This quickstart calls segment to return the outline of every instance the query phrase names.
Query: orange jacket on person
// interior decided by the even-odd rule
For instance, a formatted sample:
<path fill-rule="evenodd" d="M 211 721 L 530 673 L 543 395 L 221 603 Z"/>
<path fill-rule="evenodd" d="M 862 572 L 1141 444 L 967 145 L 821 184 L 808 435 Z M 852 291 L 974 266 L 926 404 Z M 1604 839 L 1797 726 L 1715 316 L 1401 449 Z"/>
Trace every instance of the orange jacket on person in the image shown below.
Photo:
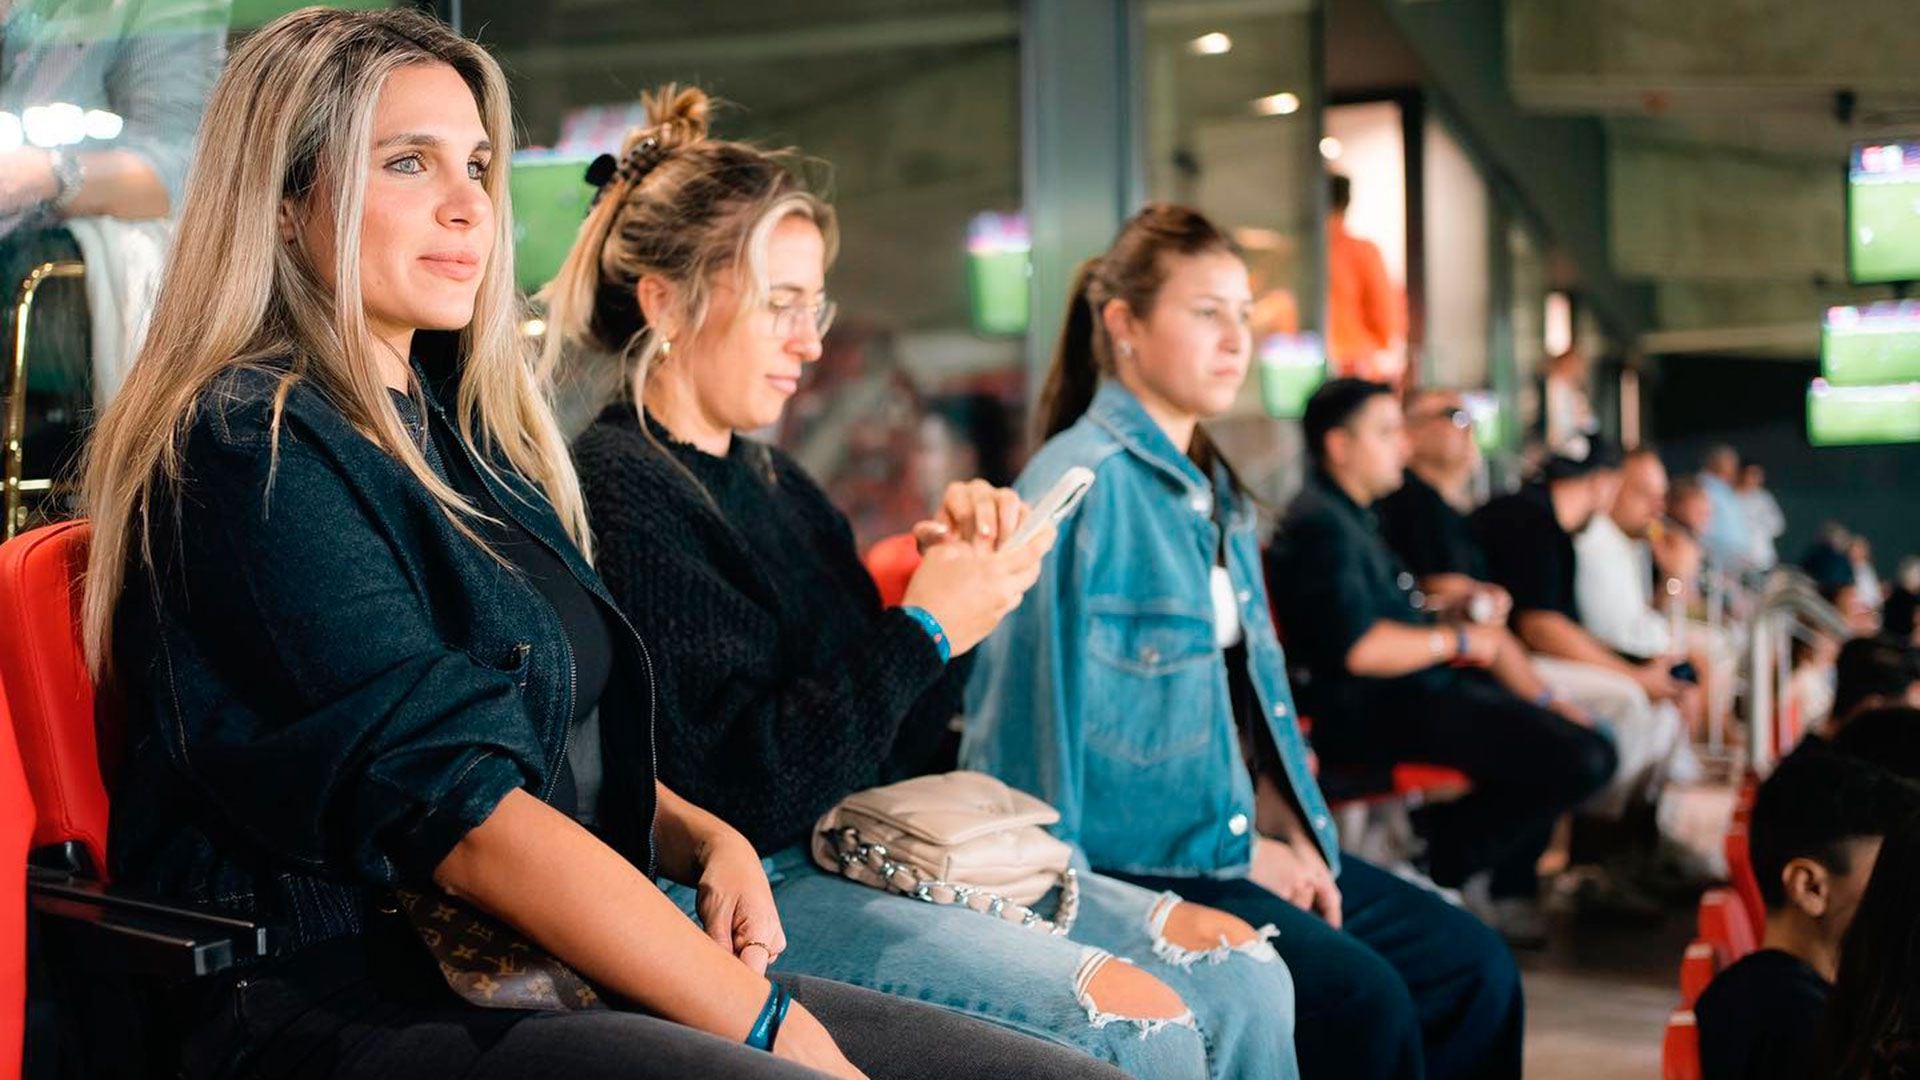
<path fill-rule="evenodd" d="M 1346 231 L 1343 220 L 1336 216 L 1328 221 L 1328 357 L 1332 374 L 1378 379 L 1398 373 L 1383 370 L 1382 356 L 1401 334 L 1401 315 L 1398 291 L 1389 279 L 1379 247 Z"/>

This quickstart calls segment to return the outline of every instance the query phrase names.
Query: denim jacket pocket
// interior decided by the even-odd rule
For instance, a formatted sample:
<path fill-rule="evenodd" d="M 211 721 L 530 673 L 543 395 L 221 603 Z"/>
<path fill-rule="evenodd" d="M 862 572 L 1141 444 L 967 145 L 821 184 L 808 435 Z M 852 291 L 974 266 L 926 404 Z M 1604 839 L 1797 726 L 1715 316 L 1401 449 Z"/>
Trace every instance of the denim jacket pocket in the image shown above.
<path fill-rule="evenodd" d="M 1090 749 L 1135 765 L 1157 765 L 1197 754 L 1210 747 L 1214 736 L 1210 697 L 1219 667 L 1211 622 L 1198 616 L 1161 610 L 1090 611 L 1088 651 L 1095 663 L 1088 689 L 1085 735 Z"/>
<path fill-rule="evenodd" d="M 517 642 L 503 649 L 485 649 L 473 648 L 468 650 L 470 656 L 483 666 L 512 678 L 522 690 L 526 688 L 530 672 L 529 658 L 532 652 L 532 645 L 528 642 Z"/>

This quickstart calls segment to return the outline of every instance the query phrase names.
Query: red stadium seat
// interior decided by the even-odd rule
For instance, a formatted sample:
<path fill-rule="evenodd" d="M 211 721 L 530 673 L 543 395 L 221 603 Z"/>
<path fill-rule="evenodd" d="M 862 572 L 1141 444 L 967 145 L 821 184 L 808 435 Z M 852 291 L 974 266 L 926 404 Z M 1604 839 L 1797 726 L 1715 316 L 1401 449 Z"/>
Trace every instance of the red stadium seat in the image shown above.
<path fill-rule="evenodd" d="M 16 1080 L 20 1076 L 26 1008 L 26 864 L 35 822 L 35 811 L 19 755 L 5 698 L 0 694 L 0 866 L 5 866 L 5 877 L 0 882 L 0 1080 Z"/>
<path fill-rule="evenodd" d="M 111 773 L 118 742 L 110 731 L 103 741 L 96 729 L 94 690 L 79 643 L 79 585 L 86 563 L 90 527 L 86 521 L 72 521 L 29 531 L 0 546 L 0 684 L 8 698 L 27 780 L 39 817 L 33 843 L 36 849 L 65 846 L 73 866 L 102 881 L 106 872 L 108 798 L 102 777 Z"/>
<path fill-rule="evenodd" d="M 899 534 L 879 541 L 868 550 L 863 561 L 880 592 L 883 605 L 890 607 L 899 604 L 904 596 L 911 578 L 920 565 L 921 557 L 917 542 L 911 534 Z"/>
<path fill-rule="evenodd" d="M 1751 921 L 1738 894 L 1730 888 L 1710 889 L 1701 899 L 1698 912 L 1698 936 L 1714 950 L 1717 968 L 1724 969 L 1756 949 L 1758 940 L 1753 935 Z"/>
<path fill-rule="evenodd" d="M 1686 949 L 1679 971 L 1679 982 L 1683 1006 L 1690 1009 L 1718 972 L 1715 948 L 1704 940 L 1695 939 Z"/>
<path fill-rule="evenodd" d="M 1736 824 L 1725 836 L 1723 846 L 1729 870 L 1730 884 L 1741 899 L 1749 919 L 1755 943 L 1765 937 L 1765 906 L 1752 860 L 1748 833 L 1745 824 Z"/>
<path fill-rule="evenodd" d="M 1662 1053 L 1662 1080 L 1702 1080 L 1698 1032 L 1694 1015 L 1689 1009 L 1674 1011 L 1667 1022 Z"/>

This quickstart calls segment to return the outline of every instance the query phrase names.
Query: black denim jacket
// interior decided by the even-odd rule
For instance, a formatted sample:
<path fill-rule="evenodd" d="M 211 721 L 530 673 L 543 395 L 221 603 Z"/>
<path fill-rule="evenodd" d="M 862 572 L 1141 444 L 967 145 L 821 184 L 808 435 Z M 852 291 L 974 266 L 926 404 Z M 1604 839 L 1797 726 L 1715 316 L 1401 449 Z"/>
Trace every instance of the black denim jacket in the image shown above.
<path fill-rule="evenodd" d="M 162 499 L 152 525 L 154 573 L 132 558 L 113 633 L 116 674 L 127 705 L 127 752 L 114 792 L 109 854 L 119 883 L 283 926 L 287 949 L 359 931 L 375 891 L 392 883 L 425 884 L 444 856 L 515 787 L 548 799 L 569 749 L 574 671 L 559 617 L 530 585 L 458 532 L 411 473 L 350 425 L 319 391 L 299 383 L 287 394 L 274 455 L 270 427 L 279 372 L 242 369 L 221 378 L 202 400 L 186 439 L 177 516 Z M 602 725 L 606 760 L 640 763 L 641 768 L 606 777 L 598 812 L 602 829 L 651 875 L 653 812 L 653 677 L 644 645 L 630 627 L 616 639 L 614 673 L 600 709 L 640 720 Z M 496 464 L 503 481 L 488 486 L 518 524 L 553 549 L 621 627 L 625 621 L 536 486 Z M 429 423 L 450 423 L 430 390 Z"/>

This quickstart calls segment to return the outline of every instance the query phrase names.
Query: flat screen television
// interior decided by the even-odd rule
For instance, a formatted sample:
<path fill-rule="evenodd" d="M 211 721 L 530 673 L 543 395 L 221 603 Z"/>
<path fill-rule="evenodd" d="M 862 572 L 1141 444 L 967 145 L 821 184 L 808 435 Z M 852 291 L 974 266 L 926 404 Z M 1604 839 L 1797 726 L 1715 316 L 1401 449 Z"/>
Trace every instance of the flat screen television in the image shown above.
<path fill-rule="evenodd" d="M 1852 387 L 1831 386 L 1824 379 L 1814 379 L 1808 388 L 1806 415 L 1808 441 L 1816 447 L 1920 442 L 1920 382 L 1882 386 Z"/>
<path fill-rule="evenodd" d="M 982 212 L 969 220 L 967 265 L 971 326 L 975 332 L 984 336 L 1015 336 L 1027 333 L 1030 317 L 1031 242 L 1025 216 L 1015 213 Z"/>
<path fill-rule="evenodd" d="M 1299 419 L 1303 414 L 1306 402 L 1326 378 L 1325 348 L 1318 333 L 1308 331 L 1293 333 L 1274 333 L 1266 335 L 1256 342 L 1255 350 L 1263 407 L 1270 416 L 1280 419 Z"/>
<path fill-rule="evenodd" d="M 530 293 L 545 285 L 555 275 L 576 238 L 595 189 L 583 180 L 589 158 L 537 152 L 523 152 L 514 156 L 509 183 L 514 215 L 515 279 L 520 288 Z"/>
<path fill-rule="evenodd" d="M 1474 390 L 1461 393 L 1462 403 L 1471 418 L 1475 442 L 1483 453 L 1492 453 L 1502 448 L 1504 436 L 1499 395 L 1493 390 Z"/>
<path fill-rule="evenodd" d="M 1880 302 L 1863 306 L 1838 306 L 1827 309 L 1823 320 L 1821 356 L 1822 377 L 1832 386 L 1857 386 L 1920 382 L 1920 301 Z"/>
<path fill-rule="evenodd" d="M 1851 150 L 1848 171 L 1847 210 L 1849 275 L 1855 284 L 1920 281 L 1920 138 L 1856 144 Z"/>

